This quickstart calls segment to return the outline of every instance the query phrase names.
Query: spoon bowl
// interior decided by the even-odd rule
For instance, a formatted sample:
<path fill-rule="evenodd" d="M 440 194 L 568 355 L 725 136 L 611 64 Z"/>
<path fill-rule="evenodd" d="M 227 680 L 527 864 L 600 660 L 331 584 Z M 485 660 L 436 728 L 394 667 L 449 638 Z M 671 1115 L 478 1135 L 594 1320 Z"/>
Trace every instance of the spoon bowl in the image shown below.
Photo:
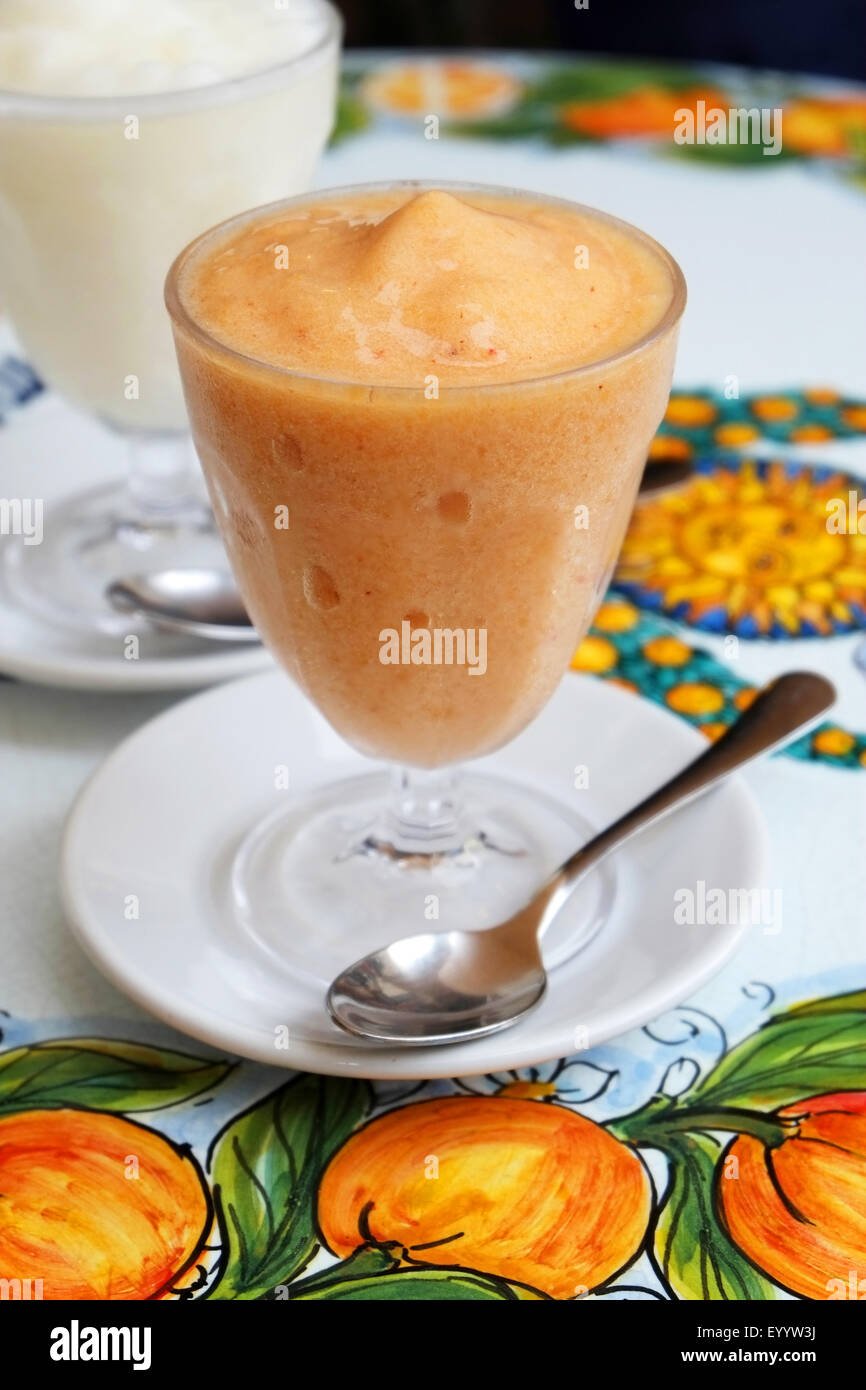
<path fill-rule="evenodd" d="M 332 1016 L 345 1030 L 368 1038 L 413 1044 L 443 1044 L 460 1040 L 469 1035 L 477 1038 L 511 1026 L 539 1003 L 546 989 L 546 976 L 536 935 L 524 933 L 522 940 L 499 929 L 475 932 L 455 931 L 407 936 L 364 958 L 339 976 L 329 991 L 328 1006 Z"/>
<path fill-rule="evenodd" d="M 258 642 L 258 635 L 249 618 L 233 577 L 228 571 L 201 568 L 171 569 L 124 577 L 111 583 L 106 590 L 106 597 L 115 609 L 147 619 L 156 629 L 182 633 L 214 641 L 233 642 Z"/>

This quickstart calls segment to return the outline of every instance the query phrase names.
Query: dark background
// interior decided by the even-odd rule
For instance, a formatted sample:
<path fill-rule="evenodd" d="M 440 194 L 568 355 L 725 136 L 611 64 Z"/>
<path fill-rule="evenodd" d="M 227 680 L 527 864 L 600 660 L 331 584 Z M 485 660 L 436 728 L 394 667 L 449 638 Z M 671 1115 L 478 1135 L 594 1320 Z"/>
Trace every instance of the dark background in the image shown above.
<path fill-rule="evenodd" d="M 347 22 L 347 46 L 446 48 L 455 47 L 541 49 L 724 62 L 854 78 L 866 78 L 866 0 L 589 0 L 589 9 L 577 11 L 572 0 L 334 0 Z"/>

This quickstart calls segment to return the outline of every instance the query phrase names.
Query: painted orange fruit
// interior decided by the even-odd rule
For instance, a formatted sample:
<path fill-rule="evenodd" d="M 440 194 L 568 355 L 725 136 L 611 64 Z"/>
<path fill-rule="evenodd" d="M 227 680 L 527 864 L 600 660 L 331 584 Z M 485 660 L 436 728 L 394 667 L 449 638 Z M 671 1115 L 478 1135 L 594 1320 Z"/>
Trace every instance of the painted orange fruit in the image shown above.
<path fill-rule="evenodd" d="M 711 89 L 692 88 L 676 93 L 649 84 L 623 95 L 591 101 L 569 103 L 559 109 L 560 120 L 567 128 L 602 140 L 639 136 L 672 138 L 674 130 L 681 118 L 678 113 L 689 109 L 694 115 L 698 101 L 704 101 L 706 109 L 717 106 L 727 107 L 728 101 L 721 93 Z"/>
<path fill-rule="evenodd" d="M 507 110 L 517 99 L 523 86 L 511 73 L 493 66 L 460 60 L 441 60 L 433 58 L 420 62 L 389 64 L 367 76 L 362 88 L 364 98 L 372 105 L 392 115 L 417 117 L 432 113 L 451 120 L 462 120 L 487 116 Z"/>
<path fill-rule="evenodd" d="M 866 1271 L 866 1092 L 841 1092 L 811 1098 L 779 1111 L 780 1116 L 799 1120 L 790 1137 L 771 1150 L 755 1137 L 740 1135 L 727 1154 L 738 1159 L 738 1177 L 720 1177 L 719 1189 L 722 1214 L 731 1237 L 751 1261 L 782 1286 L 808 1299 L 827 1300 L 838 1288 L 848 1289 L 853 1272 L 855 1289 Z"/>
<path fill-rule="evenodd" d="M 143 1300 L 161 1295 L 191 1262 L 205 1241 L 211 1224 L 211 1202 L 197 1164 L 156 1132 L 117 1115 L 69 1109 L 27 1111 L 0 1118 L 0 1277 L 43 1281 L 44 1299 Z"/>
<path fill-rule="evenodd" d="M 600 1285 L 630 1261 L 641 1244 L 650 1215 L 651 1191 L 648 1175 L 636 1153 L 596 1124 L 557 1104 L 498 1097 L 451 1097 L 421 1102 L 385 1114 L 352 1136 L 327 1167 L 319 1191 L 319 1225 L 332 1252 L 344 1258 L 369 1239 L 403 1245 L 407 1260 L 470 1269 L 522 1283 L 562 1300 Z"/>
<path fill-rule="evenodd" d="M 833 157 L 843 156 L 856 150 L 859 137 L 866 131 L 866 102 L 858 100 L 814 97 L 793 103 L 784 109 L 784 140 L 789 148 L 803 154 Z"/>

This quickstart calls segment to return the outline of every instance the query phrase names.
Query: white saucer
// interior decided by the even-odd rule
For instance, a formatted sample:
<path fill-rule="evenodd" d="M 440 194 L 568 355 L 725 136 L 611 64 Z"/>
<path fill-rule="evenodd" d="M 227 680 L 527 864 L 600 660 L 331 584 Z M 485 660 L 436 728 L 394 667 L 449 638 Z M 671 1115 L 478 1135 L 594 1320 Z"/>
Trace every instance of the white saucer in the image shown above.
<path fill-rule="evenodd" d="M 221 687 L 185 701 L 145 725 L 116 749 L 83 789 L 68 819 L 62 848 L 61 885 L 66 909 L 80 944 L 115 985 L 169 1024 L 219 1047 L 272 1065 L 375 1078 L 423 1078 L 472 1074 L 528 1065 L 594 1046 L 647 1021 L 683 999 L 721 967 L 743 935 L 743 926 L 676 925 L 674 893 L 703 880 L 708 887 L 759 887 L 763 881 L 766 831 L 752 796 L 736 778 L 620 850 L 608 863 L 615 878 L 612 916 L 590 946 L 552 971 L 548 993 L 537 1010 L 510 1030 L 462 1045 L 403 1049 L 350 1039 L 331 1022 L 323 1006 L 327 980 L 296 969 L 279 970 L 237 926 L 228 891 L 229 866 L 236 846 L 251 824 L 288 794 L 272 789 L 274 765 L 287 765 L 292 789 L 305 795 L 322 784 L 369 770 L 371 764 L 345 745 L 282 673 L 270 673 Z M 647 701 L 605 683 L 569 674 L 539 719 L 508 747 L 472 766 L 548 793 L 600 828 L 705 748 L 701 735 Z M 588 767 L 589 788 L 575 790 L 574 768 Z M 138 901 L 138 919 L 128 920 L 128 903 Z"/>
<path fill-rule="evenodd" d="M 93 691 L 133 691 L 187 690 L 273 668 L 271 657 L 258 645 L 191 644 L 187 639 L 163 635 L 141 636 L 139 659 L 126 659 L 122 640 L 66 630 L 32 612 L 9 592 L 6 575 L 7 536 L 0 536 L 0 674 L 47 685 Z M 20 408 L 12 409 L 0 428 L 0 447 L 4 497 L 31 497 L 35 491 L 48 509 L 72 491 L 81 492 L 117 481 L 119 475 L 118 442 L 107 429 L 47 391 Z M 16 349 L 6 327 L 0 324 L 0 356 Z"/>
<path fill-rule="evenodd" d="M 192 652 L 186 638 L 141 634 L 137 659 L 126 658 L 123 640 L 65 630 L 26 609 L 8 592 L 0 540 L 0 674 L 50 686 L 93 691 L 133 691 L 188 690 L 273 668 L 274 662 L 264 648 L 256 644 L 222 646 L 200 643 L 201 650 Z M 150 641 L 160 654 L 148 657 L 148 646 Z"/>

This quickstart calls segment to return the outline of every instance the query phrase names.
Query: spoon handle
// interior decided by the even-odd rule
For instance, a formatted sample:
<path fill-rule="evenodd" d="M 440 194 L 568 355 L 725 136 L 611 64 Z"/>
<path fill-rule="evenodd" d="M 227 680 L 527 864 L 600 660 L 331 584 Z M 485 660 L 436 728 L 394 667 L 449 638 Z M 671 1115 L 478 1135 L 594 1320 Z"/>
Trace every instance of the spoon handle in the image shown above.
<path fill-rule="evenodd" d="M 784 744 L 822 715 L 835 701 L 837 691 L 829 681 L 814 673 L 794 672 L 782 676 L 765 688 L 724 735 L 684 769 L 584 845 L 557 870 L 546 886 L 548 897 L 546 910 L 539 931 L 544 930 L 575 883 L 591 867 L 624 841 L 674 810 L 693 800 L 749 761 Z"/>

